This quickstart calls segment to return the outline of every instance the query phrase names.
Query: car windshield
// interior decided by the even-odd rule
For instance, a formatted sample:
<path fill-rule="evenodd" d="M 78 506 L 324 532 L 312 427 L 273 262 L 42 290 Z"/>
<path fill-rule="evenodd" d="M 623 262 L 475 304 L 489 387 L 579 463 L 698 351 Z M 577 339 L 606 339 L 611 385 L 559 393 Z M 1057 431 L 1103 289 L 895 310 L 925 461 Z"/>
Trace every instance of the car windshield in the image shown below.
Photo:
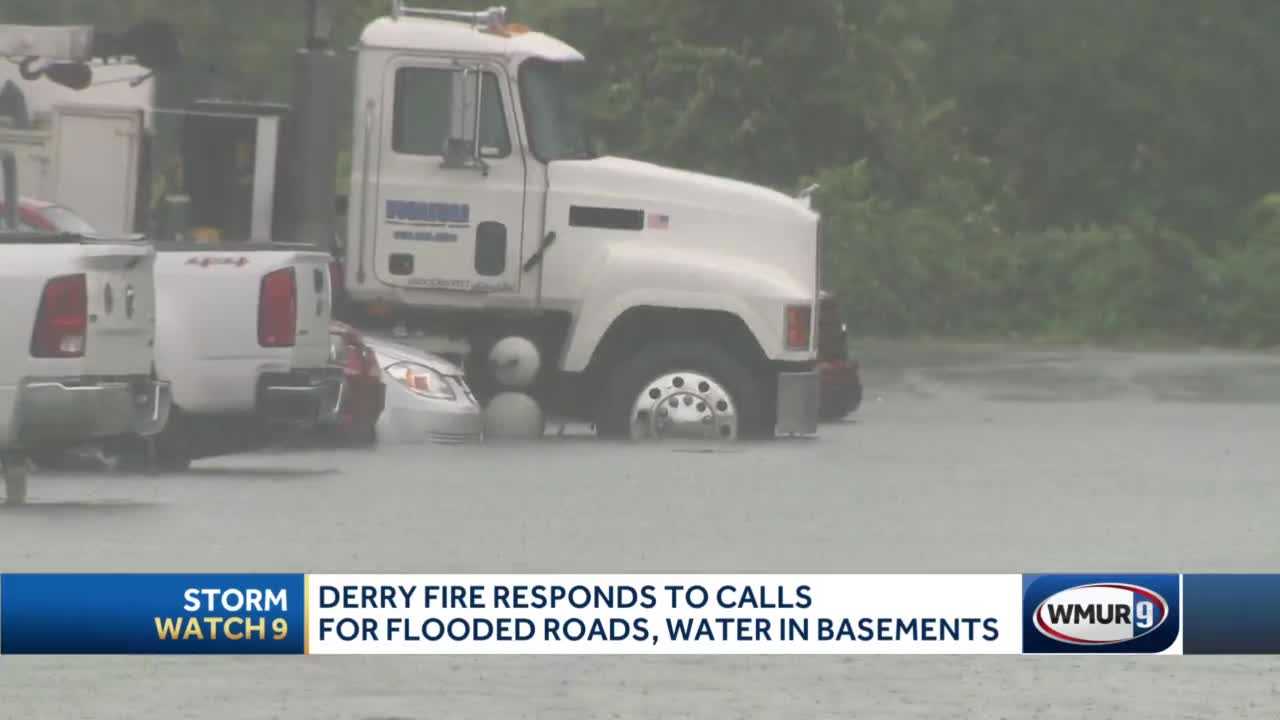
<path fill-rule="evenodd" d="M 588 159 L 593 157 L 580 114 L 567 64 L 530 59 L 521 68 L 521 95 L 533 154 L 543 162 L 571 159 Z"/>

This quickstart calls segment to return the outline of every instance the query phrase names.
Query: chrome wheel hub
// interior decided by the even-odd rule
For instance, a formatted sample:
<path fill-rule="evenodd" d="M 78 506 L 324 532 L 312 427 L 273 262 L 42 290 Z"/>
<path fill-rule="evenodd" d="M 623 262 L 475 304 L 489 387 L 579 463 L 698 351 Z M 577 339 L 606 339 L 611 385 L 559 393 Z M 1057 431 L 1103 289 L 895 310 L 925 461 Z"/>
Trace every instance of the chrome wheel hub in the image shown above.
<path fill-rule="evenodd" d="M 732 398 L 726 389 L 714 379 L 698 372 L 672 372 L 647 383 L 636 399 L 631 414 L 631 436 L 633 440 L 675 438 L 734 441 L 738 435 L 738 415 Z"/>

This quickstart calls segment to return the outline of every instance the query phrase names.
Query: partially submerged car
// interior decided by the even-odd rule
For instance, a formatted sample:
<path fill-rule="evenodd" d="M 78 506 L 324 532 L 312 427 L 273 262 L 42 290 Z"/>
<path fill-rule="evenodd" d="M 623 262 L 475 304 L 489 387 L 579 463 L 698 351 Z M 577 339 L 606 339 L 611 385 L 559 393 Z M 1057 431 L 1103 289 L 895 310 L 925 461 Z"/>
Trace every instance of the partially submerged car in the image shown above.
<path fill-rule="evenodd" d="M 365 342 L 376 354 L 386 385 L 386 407 L 377 423 L 377 437 L 380 444 L 411 444 L 429 442 L 452 444 L 479 441 L 483 433 L 483 418 L 480 406 L 465 380 L 462 368 L 435 355 L 389 341 L 365 336 Z"/>

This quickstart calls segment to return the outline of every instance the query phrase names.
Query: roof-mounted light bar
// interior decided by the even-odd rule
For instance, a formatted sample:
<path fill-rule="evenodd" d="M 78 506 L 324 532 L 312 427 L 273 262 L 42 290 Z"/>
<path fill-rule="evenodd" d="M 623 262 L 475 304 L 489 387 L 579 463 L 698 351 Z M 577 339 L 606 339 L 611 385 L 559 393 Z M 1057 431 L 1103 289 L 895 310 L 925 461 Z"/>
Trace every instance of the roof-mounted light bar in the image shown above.
<path fill-rule="evenodd" d="M 490 29 L 498 29 L 506 24 L 507 14 L 507 8 L 503 6 L 491 7 L 485 10 L 473 12 L 450 10 L 441 10 L 407 6 L 403 0 L 392 0 L 392 16 L 397 19 L 403 16 L 448 20 L 468 23 L 474 27 L 484 27 Z"/>

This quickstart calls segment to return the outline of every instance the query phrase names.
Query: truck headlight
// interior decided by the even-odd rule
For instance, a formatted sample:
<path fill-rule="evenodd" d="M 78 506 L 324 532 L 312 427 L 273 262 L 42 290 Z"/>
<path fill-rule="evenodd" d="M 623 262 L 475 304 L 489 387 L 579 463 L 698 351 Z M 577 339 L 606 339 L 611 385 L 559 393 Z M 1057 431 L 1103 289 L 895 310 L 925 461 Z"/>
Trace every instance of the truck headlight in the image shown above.
<path fill-rule="evenodd" d="M 413 362 L 401 362 L 386 368 L 387 375 L 397 381 L 415 394 L 423 397 L 453 401 L 456 397 L 454 391 L 444 376 L 428 367 Z"/>

